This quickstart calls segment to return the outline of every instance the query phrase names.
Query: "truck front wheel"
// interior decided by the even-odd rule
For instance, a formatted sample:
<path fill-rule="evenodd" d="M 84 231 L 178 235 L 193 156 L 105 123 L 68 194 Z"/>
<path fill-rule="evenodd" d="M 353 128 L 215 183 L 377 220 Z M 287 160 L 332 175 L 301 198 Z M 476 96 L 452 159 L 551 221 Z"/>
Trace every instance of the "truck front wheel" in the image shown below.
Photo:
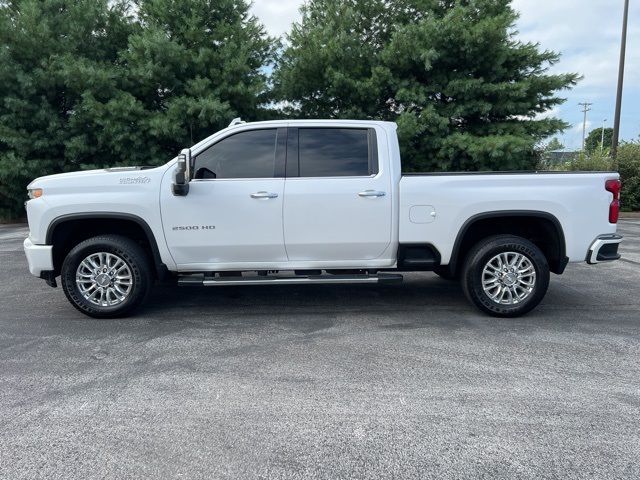
<path fill-rule="evenodd" d="M 126 237 L 115 235 L 101 235 L 81 242 L 71 250 L 64 260 L 61 271 L 61 283 L 66 296 L 73 306 L 86 315 L 97 318 L 109 318 L 126 316 L 143 303 L 151 287 L 152 279 L 148 258 L 143 249 L 134 241 Z"/>
<path fill-rule="evenodd" d="M 497 235 L 482 240 L 472 248 L 466 258 L 461 279 L 462 286 L 467 298 L 481 310 L 491 315 L 499 317 L 514 317 L 527 313 L 539 304 L 546 293 L 549 282 L 549 267 L 545 256 L 535 244 L 521 237 L 510 235 Z"/>

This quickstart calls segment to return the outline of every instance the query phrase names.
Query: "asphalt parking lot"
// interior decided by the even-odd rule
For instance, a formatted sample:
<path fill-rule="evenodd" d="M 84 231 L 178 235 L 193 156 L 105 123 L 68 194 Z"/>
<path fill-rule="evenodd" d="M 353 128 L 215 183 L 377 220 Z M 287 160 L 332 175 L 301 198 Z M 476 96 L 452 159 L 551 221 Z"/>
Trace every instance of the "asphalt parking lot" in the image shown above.
<path fill-rule="evenodd" d="M 121 320 L 94 320 L 83 316 L 68 304 L 62 292 L 29 275 L 20 244 L 28 232 L 23 226 L 0 226 L 0 477 L 8 479 L 59 478 L 509 478 L 640 478 L 640 219 L 621 221 L 624 260 L 601 266 L 571 265 L 562 277 L 553 276 L 549 293 L 539 308 L 524 318 L 499 320 L 482 315 L 467 303 L 458 285 L 429 273 L 406 275 L 404 286 L 288 286 L 157 289 L 137 317 Z"/>

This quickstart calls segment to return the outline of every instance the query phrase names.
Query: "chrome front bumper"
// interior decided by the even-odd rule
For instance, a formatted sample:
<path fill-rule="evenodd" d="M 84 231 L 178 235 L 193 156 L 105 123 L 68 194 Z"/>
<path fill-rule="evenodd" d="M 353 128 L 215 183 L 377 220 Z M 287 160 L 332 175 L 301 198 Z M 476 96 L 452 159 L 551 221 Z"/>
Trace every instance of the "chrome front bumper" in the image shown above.
<path fill-rule="evenodd" d="M 588 251 L 586 259 L 587 263 L 594 264 L 606 261 L 611 261 L 619 259 L 621 255 L 618 252 L 618 247 L 623 238 L 622 236 L 614 234 L 609 234 L 605 235 L 601 235 L 594 240 Z"/>
<path fill-rule="evenodd" d="M 30 273 L 36 276 L 40 276 L 42 272 L 53 270 L 52 246 L 48 245 L 34 245 L 28 237 L 23 244 L 24 249 L 27 259 Z"/>

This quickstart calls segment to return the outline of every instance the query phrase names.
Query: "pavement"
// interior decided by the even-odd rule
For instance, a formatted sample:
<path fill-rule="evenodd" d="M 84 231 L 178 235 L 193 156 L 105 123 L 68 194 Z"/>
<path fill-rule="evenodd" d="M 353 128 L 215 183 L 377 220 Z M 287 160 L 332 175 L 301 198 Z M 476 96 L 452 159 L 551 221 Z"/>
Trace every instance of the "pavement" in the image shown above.
<path fill-rule="evenodd" d="M 640 219 L 621 220 L 623 261 L 601 265 L 571 264 L 563 276 L 554 276 L 546 299 L 533 313 L 519 319 L 496 319 L 481 314 L 466 302 L 459 286 L 428 273 L 406 275 L 403 286 L 279 286 L 208 288 L 157 288 L 144 309 L 131 319 L 97 320 L 83 316 L 68 304 L 62 292 L 29 275 L 20 244 L 27 233 L 25 226 L 0 226 L 0 479 L 185 478 L 340 478 L 632 479 L 640 475 Z"/>

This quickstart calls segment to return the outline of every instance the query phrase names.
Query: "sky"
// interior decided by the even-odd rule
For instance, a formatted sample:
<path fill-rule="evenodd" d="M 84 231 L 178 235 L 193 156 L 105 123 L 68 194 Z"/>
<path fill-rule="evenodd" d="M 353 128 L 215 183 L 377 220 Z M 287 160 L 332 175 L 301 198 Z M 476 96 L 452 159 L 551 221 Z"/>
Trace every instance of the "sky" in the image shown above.
<path fill-rule="evenodd" d="M 577 72 L 584 77 L 574 89 L 559 93 L 567 102 L 546 114 L 556 116 L 571 124 L 570 128 L 557 136 L 567 148 L 581 148 L 583 116 L 579 102 L 592 102 L 591 109 L 587 115 L 586 129 L 601 128 L 604 120 L 607 127 L 613 127 L 621 30 L 624 0 L 513 0 L 513 8 L 521 14 L 516 26 L 520 40 L 540 43 L 541 48 L 561 52 L 560 62 L 551 68 L 551 72 Z M 640 135 L 640 0 L 630 0 L 623 101 L 621 115 L 620 138 L 628 140 L 638 139 Z M 254 0 L 252 11 L 262 21 L 270 35 L 281 36 L 289 30 L 291 23 L 300 20 L 299 8 L 304 0 Z"/>

